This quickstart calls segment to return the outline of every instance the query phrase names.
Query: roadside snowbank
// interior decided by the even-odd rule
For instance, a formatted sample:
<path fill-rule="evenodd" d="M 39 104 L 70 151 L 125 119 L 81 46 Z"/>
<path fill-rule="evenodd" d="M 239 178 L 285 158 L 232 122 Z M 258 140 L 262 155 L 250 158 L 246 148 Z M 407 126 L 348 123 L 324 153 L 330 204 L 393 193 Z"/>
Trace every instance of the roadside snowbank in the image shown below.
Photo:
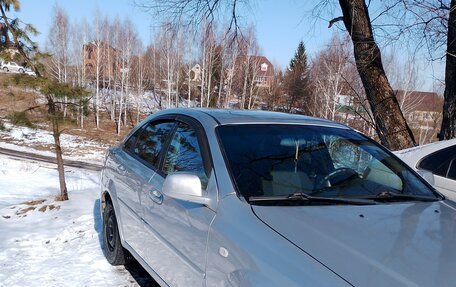
<path fill-rule="evenodd" d="M 66 174 L 70 200 L 65 202 L 55 202 L 53 198 L 58 192 L 58 175 L 53 165 L 14 160 L 4 156 L 0 157 L 0 286 L 138 286 L 131 274 L 123 267 L 112 267 L 104 258 L 101 247 L 101 218 L 99 208 L 99 174 L 96 172 L 67 168 Z M 35 201 L 42 198 L 44 202 Z M 32 200 L 36 202 L 23 203 Z"/>
<path fill-rule="evenodd" d="M 4 123 L 6 131 L 0 131 L 0 147 L 22 151 L 26 151 L 48 156 L 55 156 L 53 149 L 54 140 L 51 132 L 39 128 L 35 129 L 19 126 L 15 126 L 9 123 Z M 101 164 L 104 154 L 108 146 L 85 138 L 80 136 L 62 134 L 60 139 L 65 159 L 80 160 L 88 162 Z"/>

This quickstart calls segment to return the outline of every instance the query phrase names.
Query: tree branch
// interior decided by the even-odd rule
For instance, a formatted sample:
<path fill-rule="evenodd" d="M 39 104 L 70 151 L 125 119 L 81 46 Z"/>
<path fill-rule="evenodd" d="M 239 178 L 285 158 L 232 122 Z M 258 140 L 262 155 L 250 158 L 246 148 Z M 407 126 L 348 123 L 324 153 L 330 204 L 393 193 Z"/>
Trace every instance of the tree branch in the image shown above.
<path fill-rule="evenodd" d="M 338 16 L 340 17 L 337 17 L 329 21 L 328 29 L 329 28 L 330 28 L 336 23 L 340 21 L 343 21 L 343 16 Z"/>

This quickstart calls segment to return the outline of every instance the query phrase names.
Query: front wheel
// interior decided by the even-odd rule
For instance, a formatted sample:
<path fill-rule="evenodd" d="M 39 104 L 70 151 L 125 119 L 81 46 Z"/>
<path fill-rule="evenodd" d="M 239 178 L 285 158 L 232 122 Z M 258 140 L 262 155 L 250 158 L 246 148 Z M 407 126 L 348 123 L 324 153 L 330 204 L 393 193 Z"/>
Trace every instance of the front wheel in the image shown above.
<path fill-rule="evenodd" d="M 131 259 L 131 255 L 125 250 L 121 244 L 120 236 L 116 218 L 114 210 L 112 204 L 108 202 L 103 212 L 103 252 L 108 262 L 112 265 L 124 265 Z"/>
<path fill-rule="evenodd" d="M 24 73 L 25 72 L 24 69 L 19 69 L 19 73 Z"/>

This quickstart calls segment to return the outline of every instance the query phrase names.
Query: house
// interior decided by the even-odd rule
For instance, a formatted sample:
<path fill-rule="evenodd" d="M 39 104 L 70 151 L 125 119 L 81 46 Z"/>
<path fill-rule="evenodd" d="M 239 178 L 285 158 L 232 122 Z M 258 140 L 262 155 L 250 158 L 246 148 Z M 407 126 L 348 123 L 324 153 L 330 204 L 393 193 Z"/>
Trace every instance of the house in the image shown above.
<path fill-rule="evenodd" d="M 114 81 L 116 76 L 120 73 L 122 67 L 121 52 L 107 43 L 102 41 L 97 42 L 95 41 L 87 44 L 83 45 L 84 59 L 83 58 L 85 72 L 87 79 L 94 81 L 96 80 L 97 66 L 98 63 L 99 67 L 99 78 L 100 82 L 106 83 L 110 81 Z M 98 62 L 98 57 L 101 59 Z"/>
<path fill-rule="evenodd" d="M 443 104 L 443 99 L 436 94 L 438 93 L 432 92 L 412 91 L 396 90 L 395 93 L 402 111 L 404 115 L 409 122 L 413 124 L 428 125 L 433 124 L 438 121 L 442 114 Z"/>
<path fill-rule="evenodd" d="M 395 93 L 402 111 L 414 135 L 416 140 L 419 144 L 423 144 L 434 141 L 441 124 L 443 107 L 443 98 L 436 93 L 432 92 L 410 91 L 397 90 Z"/>
<path fill-rule="evenodd" d="M 236 75 L 245 74 L 245 71 L 247 71 L 253 79 L 253 81 L 257 86 L 259 88 L 268 88 L 272 85 L 274 78 L 274 68 L 272 64 L 265 56 L 249 55 L 245 55 L 241 56 L 237 56 L 235 60 L 234 71 L 227 73 L 232 76 Z"/>

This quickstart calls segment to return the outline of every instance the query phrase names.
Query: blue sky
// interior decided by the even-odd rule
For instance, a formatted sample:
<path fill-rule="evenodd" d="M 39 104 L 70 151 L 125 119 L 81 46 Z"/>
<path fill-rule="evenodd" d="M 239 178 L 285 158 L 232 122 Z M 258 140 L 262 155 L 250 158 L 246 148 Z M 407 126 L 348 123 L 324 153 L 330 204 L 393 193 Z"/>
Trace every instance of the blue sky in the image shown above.
<path fill-rule="evenodd" d="M 257 37 L 262 50 L 262 54 L 269 58 L 274 65 L 285 68 L 293 56 L 299 42 L 303 39 L 308 53 L 311 57 L 328 43 L 333 33 L 341 30 L 336 27 L 327 28 L 328 20 L 332 17 L 331 13 L 326 13 L 328 19 L 317 19 L 309 15 L 316 1 L 282 0 L 250 0 L 251 5 L 241 12 L 247 21 L 253 22 L 256 26 Z M 40 47 L 44 47 L 52 19 L 53 8 L 56 3 L 68 13 L 71 22 L 85 18 L 90 24 L 96 16 L 94 11 L 101 11 L 102 16 L 117 17 L 129 17 L 137 28 L 138 33 L 146 45 L 149 43 L 151 26 L 158 25 L 159 21 L 149 14 L 142 11 L 133 4 L 133 0 L 21 0 L 21 11 L 18 15 L 24 22 L 33 24 L 41 33 L 36 39 Z M 432 90 L 433 77 L 443 78 L 443 67 L 441 63 L 430 66 L 422 56 L 420 65 L 422 69 L 419 74 L 425 84 L 421 89 L 426 90 Z M 398 59 L 405 58 L 405 55 L 399 55 Z M 336 10 L 335 14 L 339 15 L 340 11 Z"/>
<path fill-rule="evenodd" d="M 311 30 L 309 19 L 303 18 L 311 8 L 312 3 L 289 0 L 279 2 L 272 0 L 265 0 L 261 1 L 251 1 L 253 5 L 241 12 L 247 19 L 256 23 L 257 36 L 263 52 L 273 63 L 277 64 L 283 68 L 287 65 L 298 45 L 299 41 L 304 40 L 308 53 L 312 54 L 319 50 L 330 38 L 333 31 L 327 28 L 327 22 L 319 21 L 321 25 Z M 71 21 L 84 18 L 91 22 L 94 17 L 97 8 L 104 15 L 123 18 L 127 16 L 133 21 L 143 42 L 147 44 L 150 38 L 150 26 L 158 24 L 153 16 L 134 6 L 132 0 L 62 0 L 58 1 L 52 0 L 21 0 L 21 12 L 17 15 L 25 22 L 34 24 L 41 34 L 36 39 L 42 48 L 45 43 L 52 17 L 53 6 L 57 3 L 68 13 Z"/>

